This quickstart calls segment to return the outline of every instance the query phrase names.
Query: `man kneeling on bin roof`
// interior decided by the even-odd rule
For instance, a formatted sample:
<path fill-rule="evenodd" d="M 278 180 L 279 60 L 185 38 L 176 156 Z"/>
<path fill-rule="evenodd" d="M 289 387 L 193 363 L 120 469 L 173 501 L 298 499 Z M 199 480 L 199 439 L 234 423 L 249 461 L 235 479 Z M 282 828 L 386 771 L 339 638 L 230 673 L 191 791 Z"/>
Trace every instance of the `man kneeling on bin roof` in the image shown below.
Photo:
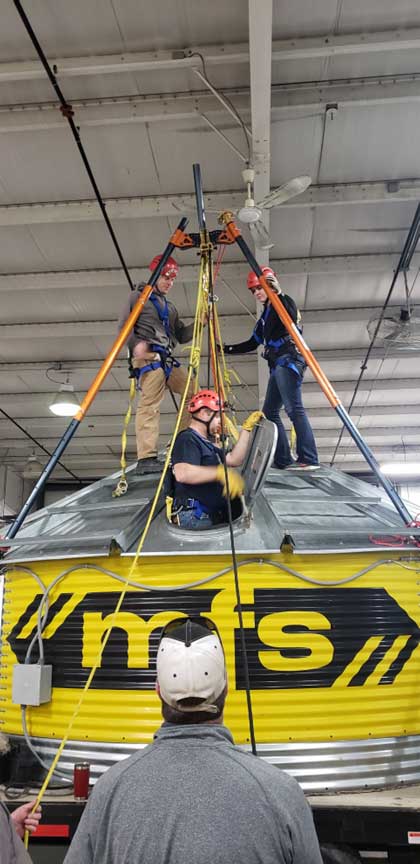
<path fill-rule="evenodd" d="M 203 530 L 218 524 L 226 524 L 228 520 L 227 495 L 232 499 L 239 499 L 244 489 L 243 477 L 233 468 L 240 466 L 244 460 L 248 447 L 250 434 L 262 417 L 262 412 L 254 411 L 244 422 L 238 441 L 230 452 L 225 453 L 211 440 L 221 432 L 221 413 L 224 408 L 216 391 L 204 389 L 197 392 L 190 400 L 188 408 L 191 418 L 189 427 L 177 435 L 172 454 L 172 506 L 171 521 L 181 527 L 193 530 Z M 235 500 L 232 501 L 232 514 L 234 518 L 241 513 L 236 513 Z M 226 459 L 226 470 L 223 463 Z"/>
<path fill-rule="evenodd" d="M 231 733 L 223 723 L 223 710 L 228 688 L 223 648 L 215 625 L 207 618 L 176 618 L 163 629 L 157 651 L 157 692 L 161 702 L 163 723 L 155 734 L 153 743 L 110 768 L 95 784 L 64 864 L 186 864 L 265 864 L 323 864 L 311 812 L 299 785 L 291 776 L 234 745 Z"/>

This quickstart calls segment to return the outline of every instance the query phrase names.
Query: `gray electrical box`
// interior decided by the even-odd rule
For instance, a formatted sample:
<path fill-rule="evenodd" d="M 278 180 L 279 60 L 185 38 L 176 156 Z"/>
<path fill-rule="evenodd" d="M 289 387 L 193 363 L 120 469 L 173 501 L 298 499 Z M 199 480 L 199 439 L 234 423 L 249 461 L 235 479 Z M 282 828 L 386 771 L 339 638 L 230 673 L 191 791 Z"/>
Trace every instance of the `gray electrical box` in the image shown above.
<path fill-rule="evenodd" d="M 35 706 L 51 701 L 52 673 L 52 666 L 39 664 L 15 664 L 13 668 L 12 695 L 12 702 L 15 704 Z"/>

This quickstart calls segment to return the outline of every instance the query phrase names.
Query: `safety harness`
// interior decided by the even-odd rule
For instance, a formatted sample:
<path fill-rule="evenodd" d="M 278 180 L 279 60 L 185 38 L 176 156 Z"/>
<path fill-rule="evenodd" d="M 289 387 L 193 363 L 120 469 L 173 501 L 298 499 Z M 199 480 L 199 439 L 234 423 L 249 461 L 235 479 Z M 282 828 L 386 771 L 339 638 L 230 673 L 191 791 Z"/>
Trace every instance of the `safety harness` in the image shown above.
<path fill-rule="evenodd" d="M 163 307 L 159 302 L 156 296 L 152 293 L 148 299 L 154 306 L 163 325 L 168 339 L 168 348 L 152 342 L 150 346 L 150 351 L 159 355 L 159 359 L 156 359 L 139 368 L 134 368 L 132 364 L 132 357 L 130 357 L 130 377 L 136 378 L 136 389 L 141 390 L 141 378 L 146 372 L 153 371 L 160 368 L 164 371 L 166 381 L 168 380 L 171 373 L 174 368 L 178 368 L 180 364 L 178 360 L 172 356 L 170 345 L 171 338 L 169 320 L 169 308 L 165 297 L 163 297 Z"/>
<path fill-rule="evenodd" d="M 211 511 L 199 500 L 191 497 L 184 499 L 179 499 L 174 497 L 175 489 L 175 479 L 173 473 L 173 467 L 171 463 L 168 474 L 169 482 L 171 485 L 170 495 L 171 493 L 171 510 L 169 520 L 174 524 L 179 524 L 179 514 L 183 511 L 191 511 L 195 517 L 199 519 L 203 515 L 208 515 L 212 517 Z M 212 455 L 216 449 L 212 442 L 200 437 L 202 446 Z M 204 423 L 206 426 L 206 421 L 199 421 Z M 211 420 L 207 422 L 211 423 Z"/>
<path fill-rule="evenodd" d="M 266 322 L 271 308 L 270 304 L 267 304 L 253 331 L 253 337 L 259 345 L 264 344 L 264 350 L 263 355 L 264 359 L 269 360 L 270 356 L 270 350 L 277 351 L 284 345 L 290 343 L 293 352 L 296 353 L 293 338 L 289 335 L 275 339 L 266 340 L 264 336 Z M 270 364 L 270 374 L 272 374 L 279 365 L 290 369 L 297 374 L 299 378 L 302 378 L 302 373 L 298 368 L 296 364 L 288 354 L 275 357 L 274 362 Z M 298 322 L 297 326 L 300 332 L 303 332 Z"/>

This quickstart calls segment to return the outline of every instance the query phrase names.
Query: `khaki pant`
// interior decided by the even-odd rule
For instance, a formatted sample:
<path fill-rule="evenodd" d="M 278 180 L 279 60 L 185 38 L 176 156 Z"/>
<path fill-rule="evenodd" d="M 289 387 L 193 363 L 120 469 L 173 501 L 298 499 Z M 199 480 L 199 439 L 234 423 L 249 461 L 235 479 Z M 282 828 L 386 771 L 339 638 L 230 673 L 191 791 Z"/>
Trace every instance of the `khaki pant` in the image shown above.
<path fill-rule="evenodd" d="M 138 458 L 142 459 L 156 456 L 158 451 L 160 408 L 167 385 L 175 393 L 180 394 L 184 392 L 187 376 L 186 370 L 180 366 L 173 369 L 167 381 L 164 372 L 161 368 L 144 373 L 140 380 L 141 390 L 136 415 L 136 431 L 137 453 Z M 181 420 L 180 430 L 186 429 L 189 424 L 190 416 L 185 407 Z M 142 368 L 148 361 L 134 360 L 133 367 Z M 193 393 L 193 382 L 191 381 L 187 395 L 186 406 Z"/>

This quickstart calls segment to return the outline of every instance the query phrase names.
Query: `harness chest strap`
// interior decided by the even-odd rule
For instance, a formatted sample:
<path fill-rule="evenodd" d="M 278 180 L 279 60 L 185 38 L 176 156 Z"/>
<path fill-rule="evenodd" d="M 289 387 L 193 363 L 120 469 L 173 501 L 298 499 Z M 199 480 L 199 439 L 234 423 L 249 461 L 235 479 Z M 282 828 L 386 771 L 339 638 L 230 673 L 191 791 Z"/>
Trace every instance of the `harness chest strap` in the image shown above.
<path fill-rule="evenodd" d="M 175 486 L 173 470 L 173 465 L 170 466 L 171 486 L 170 493 L 166 497 L 166 514 L 168 521 L 172 522 L 177 519 L 178 514 L 183 510 L 191 510 L 198 519 L 203 515 L 210 515 L 210 510 L 197 499 L 190 497 L 186 499 L 182 500 L 174 498 Z M 204 438 L 202 443 L 212 454 L 215 450 L 214 444 Z"/>
<path fill-rule="evenodd" d="M 280 338 L 276 340 L 272 339 L 266 340 L 264 336 L 265 325 L 270 311 L 270 307 L 268 304 L 262 315 L 259 319 L 254 329 L 253 334 L 254 339 L 260 344 L 264 344 L 266 349 L 272 349 L 277 350 L 285 344 L 290 343 L 294 344 L 291 336 L 289 335 Z M 277 357 L 271 370 L 271 374 L 277 366 L 284 366 L 291 369 L 301 378 L 301 373 L 294 362 L 288 358 Z M 265 357 L 265 351 L 263 356 Z"/>
<path fill-rule="evenodd" d="M 293 342 L 292 337 L 287 335 L 276 340 L 272 339 L 265 339 L 264 330 L 265 332 L 265 326 L 270 310 L 270 306 L 267 306 L 258 321 L 253 331 L 253 337 L 258 344 L 265 344 L 266 347 L 277 349 L 287 342 Z"/>
<path fill-rule="evenodd" d="M 159 360 L 154 360 L 142 367 L 133 369 L 133 375 L 137 381 L 137 389 L 141 389 L 141 377 L 147 372 L 156 370 L 162 368 L 165 374 L 166 381 L 168 380 L 173 368 L 178 368 L 180 365 L 179 361 L 172 357 L 170 349 L 157 344 L 152 343 L 150 347 L 152 352 L 159 354 Z M 163 323 L 168 342 L 170 346 L 169 308 L 165 297 L 163 297 L 163 307 L 152 293 L 148 299 L 152 303 L 156 310 L 160 321 Z"/>

